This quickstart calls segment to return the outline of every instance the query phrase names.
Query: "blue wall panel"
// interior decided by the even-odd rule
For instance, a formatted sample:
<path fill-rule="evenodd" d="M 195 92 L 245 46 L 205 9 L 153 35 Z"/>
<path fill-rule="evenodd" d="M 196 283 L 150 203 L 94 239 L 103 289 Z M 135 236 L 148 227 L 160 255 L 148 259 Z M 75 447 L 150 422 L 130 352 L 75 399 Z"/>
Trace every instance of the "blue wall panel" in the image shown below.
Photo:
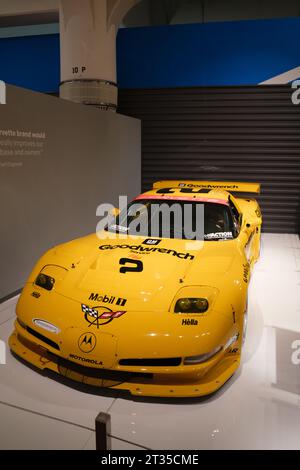
<path fill-rule="evenodd" d="M 290 19 L 226 22 L 167 26 L 160 27 L 123 29 L 119 31 L 118 42 L 118 77 L 120 88 L 195 86 L 254 85 L 300 65 L 300 17 Z"/>
<path fill-rule="evenodd" d="M 117 47 L 118 82 L 120 88 L 144 88 L 194 86 L 255 85 L 269 78 L 299 66 L 300 62 L 300 17 L 286 19 L 228 22 L 120 29 L 118 34 Z M 9 38 L 0 38 L 0 79 L 12 84 L 44 92 L 57 92 L 60 79 L 59 34 L 47 34 L 43 35 Z"/>
<path fill-rule="evenodd" d="M 52 34 L 50 35 L 44 35 L 8 38 L 0 38 L 0 79 L 8 83 L 41 92 L 57 92 L 60 80 L 60 57 L 59 34 Z"/>

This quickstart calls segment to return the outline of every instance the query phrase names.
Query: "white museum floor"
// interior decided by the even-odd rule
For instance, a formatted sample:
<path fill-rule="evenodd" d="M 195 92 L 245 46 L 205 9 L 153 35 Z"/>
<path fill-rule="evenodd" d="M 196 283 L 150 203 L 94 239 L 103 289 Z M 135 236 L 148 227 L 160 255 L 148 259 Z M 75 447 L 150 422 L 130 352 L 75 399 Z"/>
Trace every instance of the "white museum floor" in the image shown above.
<path fill-rule="evenodd" d="M 242 366 L 235 376 L 218 392 L 210 398 L 195 400 L 128 399 L 98 391 L 94 394 L 82 392 L 39 374 L 24 365 L 12 356 L 7 347 L 7 364 L 0 367 L 0 449 L 95 449 L 94 420 L 100 411 L 111 414 L 112 425 L 112 448 L 120 450 L 146 448 L 153 449 L 300 449 L 300 362 L 300 324 L 300 242 L 297 235 L 263 234 L 261 257 L 254 270 L 249 290 L 249 309 L 247 338 L 244 348 Z M 0 339 L 6 341 L 13 327 L 16 297 L 0 305 Z"/>

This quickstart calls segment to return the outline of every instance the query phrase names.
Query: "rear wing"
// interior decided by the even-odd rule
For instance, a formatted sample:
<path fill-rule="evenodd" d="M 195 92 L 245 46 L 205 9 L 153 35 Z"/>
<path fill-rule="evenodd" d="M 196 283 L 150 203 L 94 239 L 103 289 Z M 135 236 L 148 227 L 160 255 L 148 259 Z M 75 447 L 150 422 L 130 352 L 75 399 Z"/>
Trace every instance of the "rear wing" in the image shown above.
<path fill-rule="evenodd" d="M 230 192 L 260 193 L 260 183 L 240 182 L 229 182 L 207 181 L 190 181 L 186 180 L 182 181 L 176 180 L 170 180 L 168 181 L 158 181 L 153 184 L 153 189 L 168 188 L 195 188 L 212 190 L 217 189 L 221 189 Z"/>

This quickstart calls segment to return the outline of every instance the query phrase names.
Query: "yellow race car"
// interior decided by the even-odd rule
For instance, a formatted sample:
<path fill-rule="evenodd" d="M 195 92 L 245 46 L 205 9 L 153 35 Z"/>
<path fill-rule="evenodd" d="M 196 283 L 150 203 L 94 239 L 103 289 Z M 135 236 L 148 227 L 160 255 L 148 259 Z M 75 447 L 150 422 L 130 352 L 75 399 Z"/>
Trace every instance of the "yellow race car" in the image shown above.
<path fill-rule="evenodd" d="M 236 197 L 231 193 L 259 193 L 261 185 L 254 183 L 183 181 L 163 181 L 155 183 L 152 190 L 141 195 L 107 224 L 102 231 L 50 249 L 37 263 L 27 281 L 17 304 L 15 330 L 10 337 L 9 344 L 13 353 L 37 368 L 52 371 L 70 379 L 95 386 L 128 391 L 133 395 L 169 397 L 193 397 L 211 394 L 222 386 L 239 367 L 246 328 L 247 292 L 252 267 L 259 256 L 262 216 L 256 199 Z M 203 208 L 203 237 L 189 236 L 175 224 L 171 214 L 168 222 L 158 220 L 153 237 L 153 214 L 163 208 L 170 208 L 174 204 L 187 212 L 194 229 L 202 224 L 193 222 L 199 208 Z M 133 224 L 142 213 L 147 224 Z M 132 211 L 138 203 L 139 211 Z"/>

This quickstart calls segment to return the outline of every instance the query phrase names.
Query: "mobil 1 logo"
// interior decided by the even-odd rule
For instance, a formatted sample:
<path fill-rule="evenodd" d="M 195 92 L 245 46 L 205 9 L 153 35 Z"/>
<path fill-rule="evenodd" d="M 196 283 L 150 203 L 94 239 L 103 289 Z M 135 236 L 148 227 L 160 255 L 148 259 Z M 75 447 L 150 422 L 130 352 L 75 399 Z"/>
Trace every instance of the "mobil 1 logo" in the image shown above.
<path fill-rule="evenodd" d="M 91 293 L 89 297 L 89 300 L 101 303 L 108 304 L 114 304 L 122 307 L 126 305 L 127 301 L 127 299 L 113 296 L 103 295 L 99 293 Z"/>

